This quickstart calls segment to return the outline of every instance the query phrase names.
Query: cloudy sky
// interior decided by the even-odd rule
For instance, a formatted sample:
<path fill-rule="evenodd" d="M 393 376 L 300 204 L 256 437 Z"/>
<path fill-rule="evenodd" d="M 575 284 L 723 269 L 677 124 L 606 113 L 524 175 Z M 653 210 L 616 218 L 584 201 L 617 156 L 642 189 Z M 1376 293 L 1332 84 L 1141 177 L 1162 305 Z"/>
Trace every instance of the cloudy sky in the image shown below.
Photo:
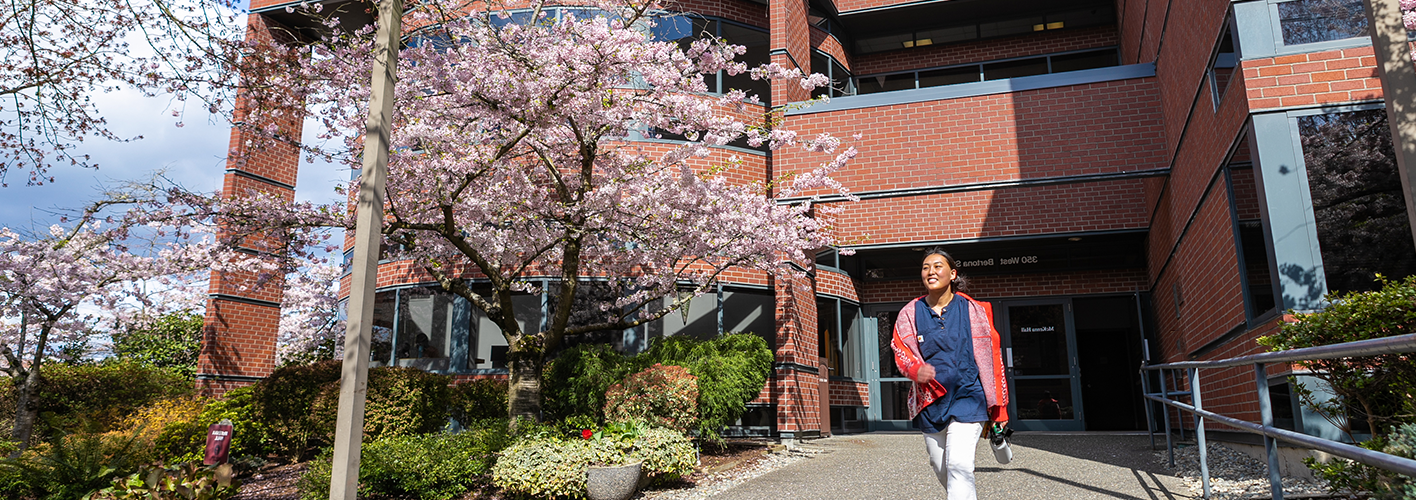
<path fill-rule="evenodd" d="M 131 90 L 93 96 L 100 111 L 107 118 L 111 130 L 121 137 L 144 136 L 140 140 L 118 143 L 98 138 L 89 138 L 80 149 L 93 157 L 99 168 L 57 167 L 48 172 L 56 181 L 40 186 L 25 186 L 29 171 L 10 172 L 7 179 L 8 187 L 0 188 L 0 227 L 40 229 L 58 221 L 55 210 L 79 208 L 98 197 L 103 185 L 113 185 L 116 181 L 148 179 L 156 172 L 163 171 L 168 178 L 192 190 L 214 191 L 220 188 L 225 168 L 224 156 L 229 141 L 230 127 L 218 117 L 210 117 L 196 105 L 189 106 L 183 118 L 172 117 L 172 109 L 182 104 L 166 98 L 145 98 Z M 326 164 L 310 164 L 301 162 L 296 199 L 318 201 L 340 201 L 334 187 L 350 178 L 349 169 Z M 180 119 L 182 127 L 175 126 Z"/>

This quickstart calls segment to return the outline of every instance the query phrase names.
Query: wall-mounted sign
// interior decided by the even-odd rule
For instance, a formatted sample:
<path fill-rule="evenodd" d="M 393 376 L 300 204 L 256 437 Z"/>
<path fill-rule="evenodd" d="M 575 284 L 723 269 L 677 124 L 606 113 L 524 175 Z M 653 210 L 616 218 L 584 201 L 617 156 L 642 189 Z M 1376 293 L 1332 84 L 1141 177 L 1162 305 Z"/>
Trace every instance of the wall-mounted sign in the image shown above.
<path fill-rule="evenodd" d="M 1055 326 L 1044 326 L 1042 327 L 1021 327 L 1021 332 L 1025 333 L 1044 332 L 1055 332 Z"/>

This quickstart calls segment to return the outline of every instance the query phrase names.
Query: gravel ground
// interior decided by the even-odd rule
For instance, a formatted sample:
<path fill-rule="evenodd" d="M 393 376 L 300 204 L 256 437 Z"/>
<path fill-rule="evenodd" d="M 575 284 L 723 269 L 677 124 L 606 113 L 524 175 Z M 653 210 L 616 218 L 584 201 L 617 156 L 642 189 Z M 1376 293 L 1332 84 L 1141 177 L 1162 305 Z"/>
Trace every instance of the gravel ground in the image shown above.
<path fill-rule="evenodd" d="M 1208 443 L 1207 465 L 1210 472 L 1212 498 L 1219 500 L 1262 499 L 1271 498 L 1267 464 L 1244 453 L 1232 450 L 1221 444 Z M 1166 449 L 1155 452 L 1156 460 L 1182 479 L 1194 494 L 1199 495 L 1203 488 L 1199 469 L 1198 448 L 1193 446 L 1176 449 L 1175 456 L 1176 468 L 1169 469 Z M 1284 498 L 1343 498 L 1329 495 L 1325 482 L 1289 477 L 1283 477 Z"/>
<path fill-rule="evenodd" d="M 636 494 L 636 499 L 651 500 L 681 500 L 700 499 L 713 496 L 762 475 L 822 453 L 822 450 L 798 447 L 769 453 L 762 457 L 718 473 L 712 474 L 700 479 L 690 488 L 645 491 Z"/>

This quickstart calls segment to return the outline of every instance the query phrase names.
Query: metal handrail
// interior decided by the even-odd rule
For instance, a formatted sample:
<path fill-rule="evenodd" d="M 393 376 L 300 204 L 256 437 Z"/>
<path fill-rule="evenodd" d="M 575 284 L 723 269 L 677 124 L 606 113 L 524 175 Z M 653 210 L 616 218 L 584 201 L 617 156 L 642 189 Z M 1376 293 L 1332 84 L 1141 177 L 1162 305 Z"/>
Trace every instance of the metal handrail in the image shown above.
<path fill-rule="evenodd" d="M 1160 371 L 1160 392 L 1150 393 L 1149 377 L 1142 376 L 1143 395 L 1147 400 L 1161 402 L 1170 464 L 1174 467 L 1174 445 L 1170 431 L 1169 406 L 1196 415 L 1195 431 L 1200 462 L 1204 498 L 1211 497 L 1204 420 L 1209 419 L 1243 431 L 1263 436 L 1267 453 L 1272 500 L 1282 500 L 1283 496 L 1277 456 L 1277 440 L 1329 453 L 1384 469 L 1416 477 L 1416 461 L 1347 444 L 1315 437 L 1274 427 L 1265 364 L 1408 353 L 1416 352 L 1416 333 L 1398 336 L 1243 356 L 1219 360 L 1178 362 L 1155 365 L 1141 365 L 1141 371 Z M 1243 366 L 1254 365 L 1260 410 L 1261 425 L 1205 411 L 1201 402 L 1199 369 Z M 1165 370 L 1187 370 L 1190 391 L 1167 390 Z M 1155 430 L 1150 405 L 1146 404 L 1147 423 L 1154 447 Z M 1192 405 L 1172 400 L 1167 396 L 1190 396 Z"/>

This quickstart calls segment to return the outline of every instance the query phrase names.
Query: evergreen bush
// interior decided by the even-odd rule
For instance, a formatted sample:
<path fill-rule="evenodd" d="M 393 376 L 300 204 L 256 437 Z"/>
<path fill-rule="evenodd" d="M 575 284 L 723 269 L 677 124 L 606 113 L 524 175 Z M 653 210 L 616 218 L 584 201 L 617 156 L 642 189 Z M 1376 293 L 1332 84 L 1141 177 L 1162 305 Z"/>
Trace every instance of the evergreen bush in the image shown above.
<path fill-rule="evenodd" d="M 698 423 L 696 427 L 700 437 L 708 439 L 719 439 L 722 428 L 735 422 L 746 409 L 746 404 L 757 398 L 761 392 L 771 371 L 774 355 L 761 337 L 750 333 L 733 333 L 702 342 L 683 336 L 662 338 L 652 343 L 650 350 L 636 357 L 636 362 L 684 366 L 697 378 L 698 393 Z"/>
<path fill-rule="evenodd" d="M 157 401 L 178 398 L 190 398 L 195 390 L 191 381 L 170 370 L 128 361 L 107 361 L 93 364 L 46 364 L 41 371 L 41 384 L 33 402 L 41 413 L 36 425 L 36 436 L 41 438 L 78 432 L 105 432 L 117 429 L 123 420 L 142 407 Z"/>
<path fill-rule="evenodd" d="M 635 370 L 627 359 L 607 344 L 581 344 L 565 350 L 555 359 L 549 362 L 544 370 L 542 387 L 543 399 L 542 407 L 548 420 L 559 421 L 575 416 L 588 416 L 599 422 L 604 421 L 605 394 L 609 387 L 623 379 L 625 375 Z"/>
<path fill-rule="evenodd" d="M 478 420 L 491 419 L 503 419 L 508 418 L 508 382 L 504 379 L 489 378 L 475 380 L 458 384 L 451 388 L 451 394 L 452 402 L 451 407 L 452 417 L 464 425 Z"/>
<path fill-rule="evenodd" d="M 421 500 L 440 500 L 460 497 L 480 484 L 486 483 L 497 454 L 510 443 L 505 419 L 468 422 L 468 429 L 456 434 L 443 433 L 389 437 L 367 443 L 361 447 L 361 462 L 358 493 L 361 498 L 417 498 Z M 330 451 L 317 458 L 299 481 L 302 500 L 327 499 L 330 477 Z"/>
<path fill-rule="evenodd" d="M 452 401 L 449 385 L 451 377 L 405 367 L 378 367 L 370 370 L 368 375 L 364 419 L 364 437 L 371 441 L 387 437 L 407 436 L 435 432 L 446 426 Z M 327 384 L 312 404 L 311 411 L 319 427 L 323 442 L 333 442 L 339 395 L 339 382 L 335 381 Z"/>
<path fill-rule="evenodd" d="M 302 458 L 312 449 L 327 444 L 322 420 L 312 411 L 314 403 L 329 384 L 339 382 L 343 361 L 329 360 L 306 365 L 288 365 L 275 370 L 271 375 L 254 385 L 252 391 L 255 419 L 265 430 L 267 441 L 272 451 L 283 456 Z"/>

